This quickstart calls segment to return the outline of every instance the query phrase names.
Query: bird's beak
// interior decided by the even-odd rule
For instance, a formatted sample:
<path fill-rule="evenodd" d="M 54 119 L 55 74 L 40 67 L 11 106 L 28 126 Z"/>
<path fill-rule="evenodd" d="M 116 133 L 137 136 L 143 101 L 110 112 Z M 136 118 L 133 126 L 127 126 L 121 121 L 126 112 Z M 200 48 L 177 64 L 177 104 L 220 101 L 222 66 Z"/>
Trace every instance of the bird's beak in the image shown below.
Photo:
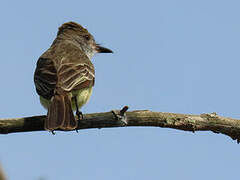
<path fill-rule="evenodd" d="M 97 44 L 96 49 L 98 53 L 113 53 L 113 51 L 107 48 L 101 46 Z"/>

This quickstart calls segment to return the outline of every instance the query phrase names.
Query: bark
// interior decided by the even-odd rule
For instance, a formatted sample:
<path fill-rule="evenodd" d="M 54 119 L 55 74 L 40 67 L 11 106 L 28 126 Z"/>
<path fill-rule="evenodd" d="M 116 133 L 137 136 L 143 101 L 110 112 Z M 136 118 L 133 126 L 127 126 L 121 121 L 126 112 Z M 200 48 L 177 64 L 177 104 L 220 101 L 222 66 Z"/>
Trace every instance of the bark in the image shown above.
<path fill-rule="evenodd" d="M 127 121 L 128 123 L 126 124 L 119 120 L 118 116 L 111 112 L 95 113 L 89 114 L 85 114 L 83 119 L 79 121 L 79 125 L 77 129 L 102 128 L 118 127 L 135 126 L 149 126 L 167 128 L 171 128 L 181 130 L 194 132 L 197 131 L 211 131 L 215 133 L 219 133 L 224 134 L 230 137 L 234 140 L 237 140 L 238 144 L 240 141 L 240 121 L 236 119 L 228 118 L 219 116 L 215 113 L 196 115 L 184 114 L 168 113 L 158 112 L 154 112 L 147 110 L 140 110 L 138 111 L 124 112 L 128 109 L 125 107 L 120 111 L 115 111 L 122 115 L 126 115 Z M 33 116 L 31 117 L 18 118 L 6 119 L 0 119 L 0 133 L 4 134 L 20 132 L 39 131 L 44 130 L 44 121 L 47 116 Z"/>

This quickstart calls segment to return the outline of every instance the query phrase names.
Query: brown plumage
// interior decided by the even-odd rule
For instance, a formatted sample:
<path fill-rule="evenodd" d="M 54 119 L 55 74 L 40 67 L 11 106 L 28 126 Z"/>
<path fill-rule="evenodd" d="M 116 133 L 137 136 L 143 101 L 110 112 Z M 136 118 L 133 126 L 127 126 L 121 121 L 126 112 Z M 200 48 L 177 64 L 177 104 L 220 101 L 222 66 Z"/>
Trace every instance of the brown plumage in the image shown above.
<path fill-rule="evenodd" d="M 56 38 L 50 48 L 44 53 L 41 56 L 38 60 L 34 76 L 34 81 L 38 95 L 39 93 L 42 104 L 48 109 L 47 118 L 44 125 L 46 130 L 52 131 L 56 129 L 70 130 L 77 129 L 78 123 L 74 116 L 72 109 L 77 108 L 77 105 L 81 106 L 85 104 L 90 96 L 91 92 L 91 89 L 94 85 L 95 76 L 94 67 L 90 60 L 91 57 L 97 52 L 113 52 L 110 50 L 102 47 L 96 44 L 94 39 L 90 33 L 80 25 L 74 22 L 70 22 L 64 24 L 60 27 Z M 81 91 L 86 89 L 86 92 L 90 92 L 89 97 L 82 99 Z"/>

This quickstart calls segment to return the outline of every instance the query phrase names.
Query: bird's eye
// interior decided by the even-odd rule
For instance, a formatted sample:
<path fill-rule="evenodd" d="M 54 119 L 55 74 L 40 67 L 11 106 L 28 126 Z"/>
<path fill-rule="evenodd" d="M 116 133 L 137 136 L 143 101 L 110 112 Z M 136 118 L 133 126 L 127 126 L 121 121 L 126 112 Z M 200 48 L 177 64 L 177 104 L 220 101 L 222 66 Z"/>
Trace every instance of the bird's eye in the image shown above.
<path fill-rule="evenodd" d="M 85 35 L 84 37 L 87 41 L 90 40 L 90 36 L 89 35 Z"/>

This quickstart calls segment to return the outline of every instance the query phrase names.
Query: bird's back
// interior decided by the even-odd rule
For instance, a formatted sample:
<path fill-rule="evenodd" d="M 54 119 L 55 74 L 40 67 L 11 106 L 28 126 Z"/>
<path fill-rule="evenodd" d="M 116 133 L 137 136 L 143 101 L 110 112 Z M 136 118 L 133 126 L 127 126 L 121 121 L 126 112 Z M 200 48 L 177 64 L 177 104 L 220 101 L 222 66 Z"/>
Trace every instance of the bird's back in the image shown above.
<path fill-rule="evenodd" d="M 38 59 L 37 66 L 34 76 L 34 80 L 38 94 L 46 99 L 50 99 L 54 95 L 54 91 L 57 87 L 61 87 L 62 90 L 68 92 L 85 88 L 92 87 L 94 84 L 95 74 L 93 65 L 85 53 L 84 53 L 76 46 L 73 43 L 66 41 L 60 43 L 54 44 Z"/>

